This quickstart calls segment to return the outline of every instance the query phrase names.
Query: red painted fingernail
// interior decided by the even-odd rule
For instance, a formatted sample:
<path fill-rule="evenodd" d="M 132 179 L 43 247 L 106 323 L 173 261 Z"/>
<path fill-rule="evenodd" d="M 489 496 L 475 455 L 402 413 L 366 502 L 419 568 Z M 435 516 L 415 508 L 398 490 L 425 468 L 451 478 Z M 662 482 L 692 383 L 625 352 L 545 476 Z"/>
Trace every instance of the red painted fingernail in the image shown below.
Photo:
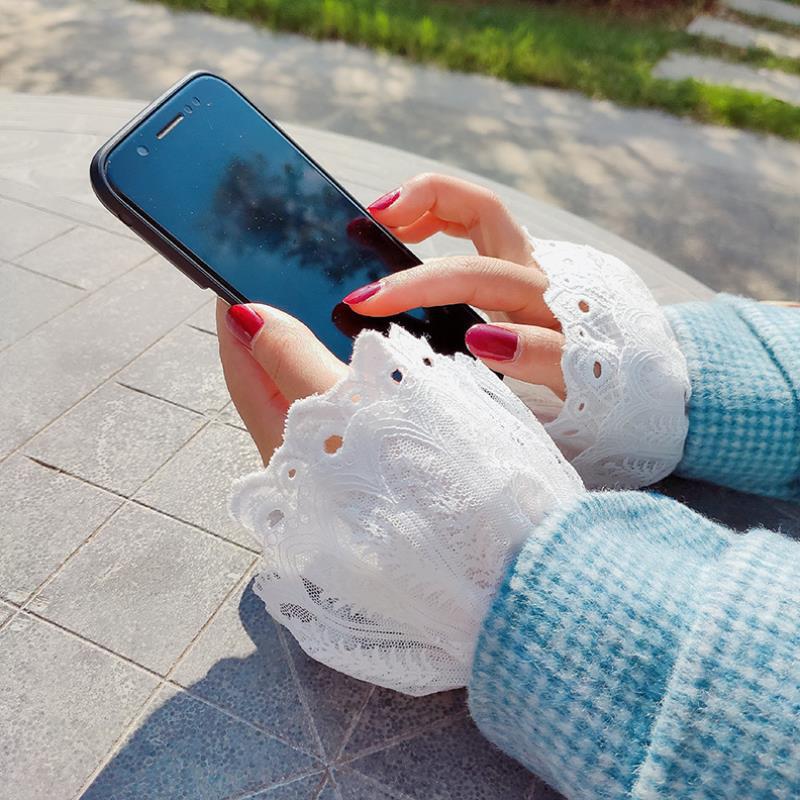
<path fill-rule="evenodd" d="M 393 204 L 397 200 L 400 195 L 401 191 L 400 189 L 396 189 L 383 195 L 368 206 L 368 210 L 373 211 L 377 211 L 384 210 Z"/>
<path fill-rule="evenodd" d="M 250 347 L 252 341 L 264 324 L 263 318 L 252 309 L 246 305 L 234 305 L 229 308 L 226 315 L 226 323 L 229 329 L 237 339 L 245 345 Z"/>
<path fill-rule="evenodd" d="M 353 291 L 343 298 L 344 304 L 353 305 L 363 302 L 376 294 L 380 290 L 382 285 L 378 280 Z"/>
<path fill-rule="evenodd" d="M 510 361 L 516 356 L 518 347 L 519 338 L 516 333 L 494 325 L 484 324 L 479 324 L 470 328 L 467 332 L 465 338 L 466 343 L 471 352 L 478 357 L 498 361 Z"/>

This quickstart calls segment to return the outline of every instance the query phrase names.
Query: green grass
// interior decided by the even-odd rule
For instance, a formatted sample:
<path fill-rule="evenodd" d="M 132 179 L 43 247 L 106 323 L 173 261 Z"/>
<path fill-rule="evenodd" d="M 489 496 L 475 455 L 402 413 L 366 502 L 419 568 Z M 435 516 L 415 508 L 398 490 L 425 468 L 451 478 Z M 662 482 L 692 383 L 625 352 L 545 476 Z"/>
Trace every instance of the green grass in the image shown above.
<path fill-rule="evenodd" d="M 709 85 L 692 80 L 668 81 L 652 77 L 651 68 L 672 49 L 706 53 L 736 59 L 765 60 L 767 55 L 704 42 L 686 34 L 681 27 L 706 3 L 688 0 L 672 8 L 640 6 L 623 2 L 624 9 L 601 9 L 588 0 L 573 0 L 551 5 L 511 0 L 498 0 L 490 5 L 469 0 L 162 0 L 175 8 L 204 10 L 254 21 L 278 30 L 297 32 L 320 39 L 341 39 L 456 70 L 483 73 L 514 82 L 544 85 L 578 91 L 592 97 L 607 98 L 623 105 L 656 108 L 708 122 L 752 129 L 800 140 L 800 108 L 748 91 Z"/>

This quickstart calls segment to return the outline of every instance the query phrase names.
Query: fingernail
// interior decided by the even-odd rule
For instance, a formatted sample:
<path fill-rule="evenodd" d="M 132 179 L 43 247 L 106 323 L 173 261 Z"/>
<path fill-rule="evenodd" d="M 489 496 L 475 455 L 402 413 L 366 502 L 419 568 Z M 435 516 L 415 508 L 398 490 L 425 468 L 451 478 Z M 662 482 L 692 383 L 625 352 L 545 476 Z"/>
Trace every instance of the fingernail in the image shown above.
<path fill-rule="evenodd" d="M 229 308 L 226 315 L 226 323 L 229 329 L 237 339 L 249 348 L 256 335 L 262 327 L 264 323 L 263 318 L 252 309 L 246 305 L 234 305 Z"/>
<path fill-rule="evenodd" d="M 377 211 L 384 210 L 393 204 L 398 198 L 400 196 L 401 190 L 398 188 L 383 195 L 368 206 L 368 210 L 373 211 Z"/>
<path fill-rule="evenodd" d="M 352 305 L 360 303 L 368 299 L 376 294 L 380 290 L 382 285 L 380 281 L 375 281 L 353 291 L 343 298 L 344 304 Z"/>
<path fill-rule="evenodd" d="M 511 361 L 517 354 L 519 337 L 516 333 L 497 326 L 486 324 L 479 324 L 470 328 L 467 332 L 465 338 L 466 343 L 471 352 L 478 357 L 498 361 Z"/>

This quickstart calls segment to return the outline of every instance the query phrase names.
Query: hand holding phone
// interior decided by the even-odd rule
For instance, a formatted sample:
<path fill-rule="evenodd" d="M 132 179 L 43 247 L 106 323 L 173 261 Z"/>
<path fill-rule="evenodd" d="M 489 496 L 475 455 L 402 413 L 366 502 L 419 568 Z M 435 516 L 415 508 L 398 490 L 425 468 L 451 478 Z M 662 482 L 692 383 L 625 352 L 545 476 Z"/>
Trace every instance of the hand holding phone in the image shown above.
<path fill-rule="evenodd" d="M 213 290 L 229 304 L 252 302 L 272 305 L 302 320 L 329 349 L 345 361 L 350 355 L 353 337 L 365 327 L 385 329 L 394 321 L 427 338 L 438 352 L 466 351 L 463 334 L 480 319 L 467 305 L 410 310 L 387 319 L 366 319 L 341 303 L 342 298 L 358 286 L 420 263 L 418 258 L 365 211 L 358 202 L 267 117 L 226 81 L 205 72 L 187 76 L 124 128 L 96 153 L 92 163 L 91 182 L 102 203 L 199 285 Z"/>

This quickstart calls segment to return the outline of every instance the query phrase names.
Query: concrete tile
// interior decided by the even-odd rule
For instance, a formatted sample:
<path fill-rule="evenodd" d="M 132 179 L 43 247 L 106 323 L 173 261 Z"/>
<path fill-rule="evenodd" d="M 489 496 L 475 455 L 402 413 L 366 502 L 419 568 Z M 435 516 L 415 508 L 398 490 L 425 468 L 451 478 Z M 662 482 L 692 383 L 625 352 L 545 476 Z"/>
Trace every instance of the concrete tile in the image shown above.
<path fill-rule="evenodd" d="M 291 671 L 289 660 L 274 623 L 265 610 L 263 603 L 248 586 L 228 601 L 178 667 L 173 677 L 176 682 L 200 696 L 309 753 L 319 753 L 310 721 L 302 704 L 298 688 Z"/>
<path fill-rule="evenodd" d="M 22 443 L 170 330 L 204 302 L 204 295 L 174 269 L 154 258 L 89 296 L 0 353 L 0 409 L 0 458 Z"/>
<path fill-rule="evenodd" d="M 128 506 L 120 511 L 72 560 L 36 600 L 34 611 L 149 668 L 165 674 L 252 562 L 250 554 L 157 513 L 135 506 Z"/>
<path fill-rule="evenodd" d="M 17 603 L 24 603 L 30 595 L 121 503 L 120 499 L 76 479 L 39 465 L 18 454 L 0 464 L 0 551 L 0 595 Z"/>
<path fill-rule="evenodd" d="M 232 401 L 231 401 L 221 410 L 217 417 L 218 420 L 225 423 L 239 428 L 246 431 L 246 427 L 237 410 Z"/>
<path fill-rule="evenodd" d="M 202 413 L 215 413 L 221 410 L 230 400 L 219 360 L 217 338 L 207 333 L 184 325 L 171 332 L 129 365 L 117 378 L 119 382 Z"/>
<path fill-rule="evenodd" d="M 380 746 L 394 739 L 405 737 L 424 730 L 451 717 L 467 715 L 466 694 L 463 690 L 444 692 L 420 698 L 411 697 L 381 688 L 376 688 L 366 705 L 352 734 L 345 748 L 345 754 L 349 757 L 355 755 L 364 750 Z"/>
<path fill-rule="evenodd" d="M 546 784 L 535 776 L 527 800 L 565 800 L 564 796 L 551 787 Z"/>
<path fill-rule="evenodd" d="M 690 34 L 709 38 L 739 47 L 767 49 L 778 55 L 790 58 L 800 58 L 800 38 L 788 36 L 708 15 L 701 15 L 693 19 L 687 30 Z"/>
<path fill-rule="evenodd" d="M 229 426 L 211 423 L 183 448 L 136 493 L 136 499 L 250 548 L 258 548 L 259 544 L 250 533 L 230 518 L 228 510 L 229 498 L 233 481 L 249 473 L 262 468 L 262 462 L 249 434 Z"/>
<path fill-rule="evenodd" d="M 79 289 L 67 285 L 32 273 L 12 265 L 0 262 L 0 349 L 6 347 L 83 297 L 84 293 Z"/>
<path fill-rule="evenodd" d="M 142 707 L 157 684 L 154 677 L 99 649 L 49 625 L 22 613 L 0 633 L 0 674 L 14 677 L 11 681 L 4 680 L 0 711 L 0 728 L 3 732 L 3 745 L 0 749 L 0 773 L 3 777 L 2 795 L 15 800 L 36 800 L 74 797 L 84 782 Z"/>
<path fill-rule="evenodd" d="M 326 800 L 324 796 L 327 790 L 327 786 L 319 794 L 319 786 L 325 778 L 325 773 L 320 772 L 295 781 L 271 788 L 248 797 L 247 800 Z"/>
<path fill-rule="evenodd" d="M 311 758 L 252 728 L 231 718 L 199 700 L 172 688 L 164 687 L 153 704 L 153 709 L 83 795 L 81 800 L 179 800 L 224 800 L 249 794 L 278 783 L 285 784 L 290 777 L 311 772 L 318 765 Z M 272 800 L 289 800 L 293 795 L 266 794 Z"/>
<path fill-rule="evenodd" d="M 503 754 L 486 740 L 468 718 L 460 718 L 442 728 L 438 728 L 411 740 L 364 757 L 349 764 L 350 768 L 377 780 L 391 791 L 396 790 L 416 800 L 524 800 L 531 783 L 531 774 L 515 761 Z"/>
<path fill-rule="evenodd" d="M 300 684 L 319 736 L 328 759 L 332 760 L 336 757 L 355 714 L 361 709 L 372 688 L 369 684 L 357 680 L 329 668 L 312 659 L 305 654 L 288 631 L 282 630 L 282 634 L 290 652 Z"/>
<path fill-rule="evenodd" d="M 134 492 L 152 473 L 181 447 L 203 424 L 202 416 L 113 383 L 104 385 L 96 392 L 81 402 L 25 447 L 27 454 L 82 478 L 127 496 Z"/>
<path fill-rule="evenodd" d="M 777 98 L 791 104 L 800 104 L 800 77 L 777 70 L 752 67 L 745 64 L 733 63 L 719 59 L 673 52 L 655 66 L 652 72 L 654 77 L 676 80 L 693 79 L 710 84 L 727 85 Z"/>
<path fill-rule="evenodd" d="M 96 228 L 87 226 L 79 226 L 65 234 L 43 244 L 27 253 L 18 260 L 19 264 L 49 276 L 55 277 L 89 290 L 93 290 L 106 284 L 121 274 L 147 259 L 154 252 L 146 244 Z"/>
<path fill-rule="evenodd" d="M 334 784 L 329 781 L 316 796 L 314 800 L 341 800 L 341 796 Z M 373 798 L 371 794 L 369 798 Z"/>
<path fill-rule="evenodd" d="M 0 600 L 0 627 L 15 613 L 17 609 L 13 606 Z"/>
<path fill-rule="evenodd" d="M 780 0 L 722 0 L 723 5 L 738 11 L 800 26 L 800 9 L 794 4 Z"/>
<path fill-rule="evenodd" d="M 205 304 L 187 320 L 187 324 L 191 326 L 216 336 L 216 298 Z"/>
<path fill-rule="evenodd" d="M 10 260 L 65 232 L 74 227 L 74 222 L 67 219 L 0 196 L 0 257 Z"/>
<path fill-rule="evenodd" d="M 390 794 L 388 790 L 376 781 L 346 767 L 340 767 L 335 770 L 334 777 L 342 800 L 398 800 L 399 795 L 394 793 Z"/>

